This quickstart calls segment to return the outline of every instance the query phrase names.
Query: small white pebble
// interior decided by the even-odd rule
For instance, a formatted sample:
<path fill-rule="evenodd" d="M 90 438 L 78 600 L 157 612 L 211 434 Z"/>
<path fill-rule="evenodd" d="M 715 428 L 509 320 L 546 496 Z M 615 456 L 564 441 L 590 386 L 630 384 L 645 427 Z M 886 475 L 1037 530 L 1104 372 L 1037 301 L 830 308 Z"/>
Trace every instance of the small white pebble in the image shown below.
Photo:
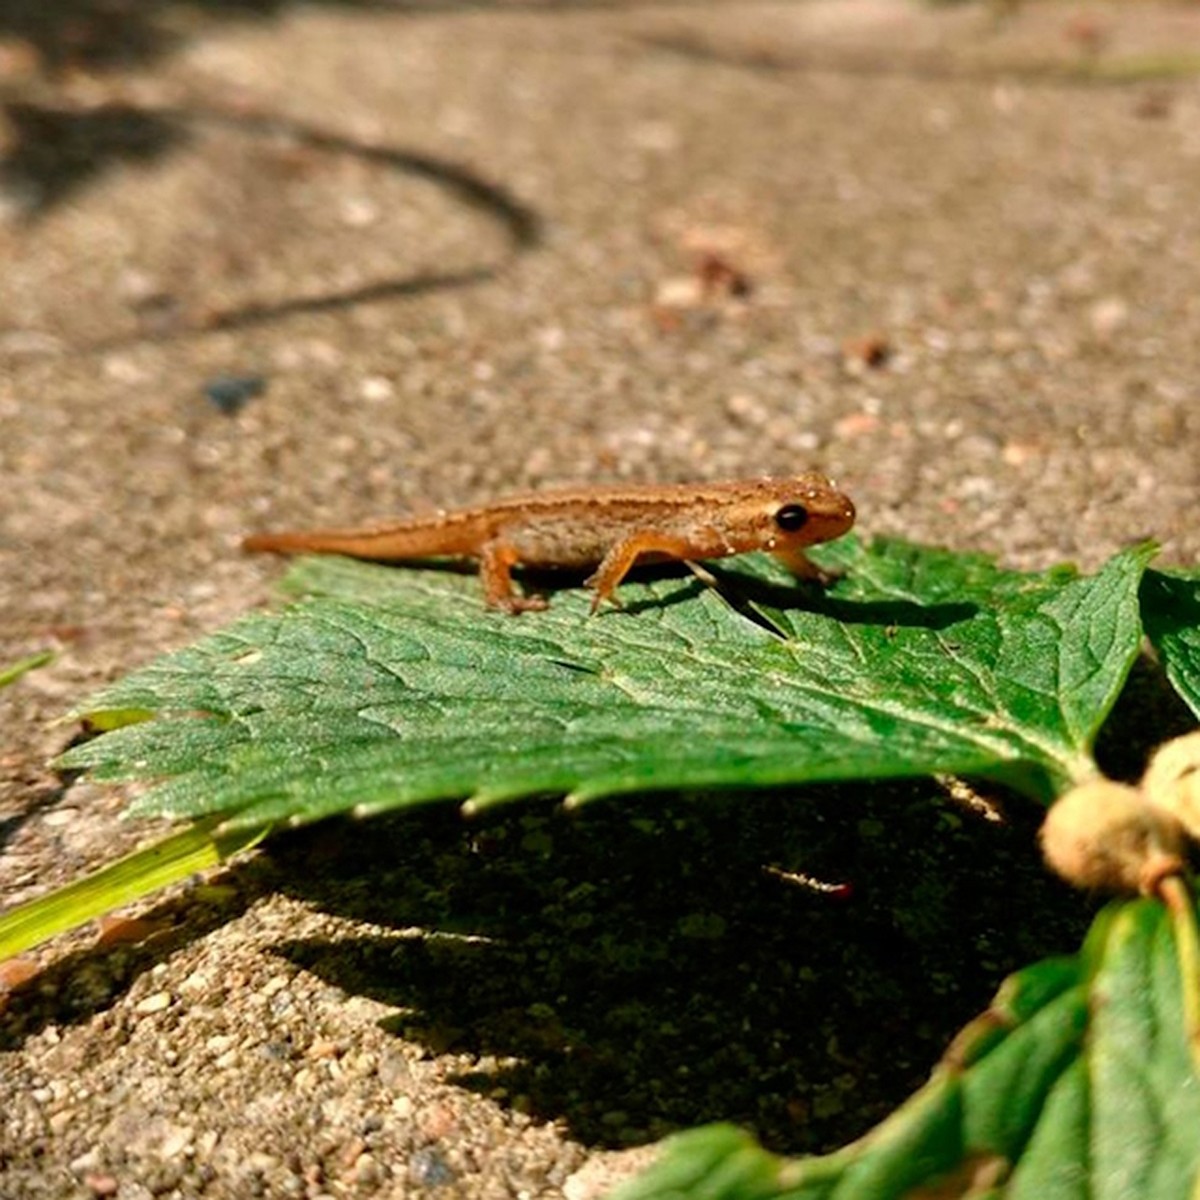
<path fill-rule="evenodd" d="M 42 818 L 45 825 L 51 827 L 59 827 L 67 825 L 76 820 L 78 816 L 78 809 L 67 807 L 47 812 Z"/>
<path fill-rule="evenodd" d="M 363 228 L 368 227 L 378 221 L 380 214 L 378 206 L 370 200 L 364 197 L 348 197 L 341 202 L 339 215 L 343 223 L 350 228 Z"/>
<path fill-rule="evenodd" d="M 1089 317 L 1095 335 L 1102 340 L 1109 340 L 1129 319 L 1129 307 L 1126 301 L 1118 296 L 1109 296 L 1095 303 L 1089 311 Z"/>
<path fill-rule="evenodd" d="M 191 1126 L 175 1125 L 168 1125 L 164 1131 L 163 1137 L 158 1149 L 159 1156 L 165 1160 L 177 1158 L 184 1154 L 192 1143 L 194 1130 Z"/>
<path fill-rule="evenodd" d="M 395 388 L 391 380 L 383 376 L 368 376 L 361 383 L 359 387 L 359 395 L 362 400 L 374 403 L 382 402 L 392 399 L 395 395 Z"/>
<path fill-rule="evenodd" d="M 210 977 L 202 971 L 191 972 L 180 984 L 179 987 L 181 991 L 202 991 L 207 989 L 211 983 Z"/>
<path fill-rule="evenodd" d="M 262 995 L 267 996 L 272 996 L 284 989 L 290 981 L 288 976 L 280 974 L 273 977 L 266 982 L 260 990 Z"/>
<path fill-rule="evenodd" d="M 162 1011 L 168 1008 L 172 1002 L 171 993 L 164 991 L 151 994 L 136 1004 L 134 1010 L 139 1015 L 151 1015 Z"/>
<path fill-rule="evenodd" d="M 100 1153 L 98 1147 L 94 1147 L 84 1153 L 71 1160 L 68 1165 L 70 1170 L 77 1176 L 96 1170 L 100 1164 Z"/>

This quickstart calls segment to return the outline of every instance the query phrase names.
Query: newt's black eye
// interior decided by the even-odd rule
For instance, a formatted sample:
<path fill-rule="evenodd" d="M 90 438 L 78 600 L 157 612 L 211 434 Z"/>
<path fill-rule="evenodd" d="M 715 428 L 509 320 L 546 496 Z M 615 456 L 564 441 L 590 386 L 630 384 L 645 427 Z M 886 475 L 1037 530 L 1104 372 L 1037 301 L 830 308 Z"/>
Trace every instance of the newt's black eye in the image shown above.
<path fill-rule="evenodd" d="M 808 510 L 802 505 L 793 503 L 781 507 L 775 514 L 775 521 L 779 528 L 787 532 L 794 532 L 800 530 L 807 523 L 809 516 Z"/>

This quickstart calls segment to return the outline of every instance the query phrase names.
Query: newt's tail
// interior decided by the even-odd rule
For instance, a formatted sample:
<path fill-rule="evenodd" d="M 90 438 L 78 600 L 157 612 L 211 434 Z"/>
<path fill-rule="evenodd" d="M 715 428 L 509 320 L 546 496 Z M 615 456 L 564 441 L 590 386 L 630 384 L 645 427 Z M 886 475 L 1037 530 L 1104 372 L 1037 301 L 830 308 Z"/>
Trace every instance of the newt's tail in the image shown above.
<path fill-rule="evenodd" d="M 420 521 L 373 528 L 353 529 L 325 529 L 255 533 L 243 539 L 242 548 L 248 552 L 307 553 L 340 554 L 363 559 L 394 561 L 474 553 L 477 549 L 472 538 L 448 536 L 446 528 L 434 529 Z"/>
<path fill-rule="evenodd" d="M 242 540 L 242 549 L 249 552 L 263 552 L 296 553 L 308 551 L 321 552 L 343 552 L 338 547 L 350 539 L 331 531 L 278 531 L 252 534 Z"/>

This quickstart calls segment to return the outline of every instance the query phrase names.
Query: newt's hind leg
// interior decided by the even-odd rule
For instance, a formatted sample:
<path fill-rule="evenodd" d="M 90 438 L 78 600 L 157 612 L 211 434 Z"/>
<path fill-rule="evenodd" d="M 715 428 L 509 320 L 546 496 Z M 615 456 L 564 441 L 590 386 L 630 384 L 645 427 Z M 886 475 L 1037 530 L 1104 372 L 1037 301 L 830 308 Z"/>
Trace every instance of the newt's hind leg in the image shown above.
<path fill-rule="evenodd" d="M 513 566 L 519 562 L 519 556 L 515 548 L 505 542 L 493 541 L 485 544 L 480 553 L 480 576 L 484 588 L 486 602 L 489 607 L 498 608 L 513 615 L 526 611 L 542 610 L 547 607 L 546 598 L 539 596 L 522 596 L 515 592 L 511 574 Z"/>

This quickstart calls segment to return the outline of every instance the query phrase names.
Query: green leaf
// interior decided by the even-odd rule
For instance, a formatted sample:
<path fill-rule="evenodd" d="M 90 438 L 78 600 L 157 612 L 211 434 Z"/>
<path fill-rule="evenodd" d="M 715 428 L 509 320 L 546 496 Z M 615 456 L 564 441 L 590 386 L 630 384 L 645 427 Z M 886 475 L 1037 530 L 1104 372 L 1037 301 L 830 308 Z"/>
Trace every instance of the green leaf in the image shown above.
<path fill-rule="evenodd" d="M 53 660 L 54 654 L 50 651 L 43 651 L 20 660 L 4 668 L 0 668 L 0 688 L 9 686 L 26 673 L 45 665 Z"/>
<path fill-rule="evenodd" d="M 1141 599 L 1147 635 L 1159 654 L 1170 682 L 1196 715 L 1200 718 L 1200 570 L 1182 571 L 1155 571 L 1146 572 L 1141 591 Z"/>
<path fill-rule="evenodd" d="M 1151 547 L 1126 551 L 1089 579 L 1064 568 L 1033 576 L 999 569 L 985 560 L 884 541 L 867 548 L 851 539 L 826 556 L 847 572 L 827 596 L 778 580 L 768 559 L 744 563 L 724 575 L 734 602 L 686 577 L 623 586 L 625 609 L 588 618 L 585 593 L 561 593 L 547 612 L 515 618 L 482 609 L 477 581 L 445 572 L 401 570 L 327 558 L 303 560 L 288 583 L 309 598 L 279 614 L 256 614 L 129 677 L 86 705 L 81 714 L 103 726 L 117 715 L 157 714 L 71 750 L 60 761 L 109 780 L 156 780 L 131 811 L 191 817 L 215 813 L 244 824 L 312 821 L 347 809 L 363 814 L 445 798 L 470 798 L 476 807 L 533 794 L 566 794 L 575 801 L 640 790 L 754 786 L 945 773 L 993 775 L 1045 800 L 1069 780 L 1091 774 L 1090 744 L 1128 672 L 1141 640 L 1137 590 Z"/>
<path fill-rule="evenodd" d="M 208 867 L 214 866 L 255 844 L 270 831 L 268 826 L 225 831 L 216 819 L 208 818 L 139 850 L 57 890 L 0 914 L 0 962 L 41 942 Z"/>
<path fill-rule="evenodd" d="M 668 1141 L 658 1164 L 617 1191 L 611 1200 L 896 1200 L 918 1196 L 994 1196 L 1026 1200 L 1189 1200 L 1200 1176 L 1200 1077 L 1189 1047 L 1184 990 L 1200 987 L 1193 973 L 1181 971 L 1180 942 L 1195 937 L 1195 915 L 1188 899 L 1186 914 L 1175 923 L 1158 901 L 1117 902 L 1099 915 L 1079 957 L 1042 962 L 1007 979 L 988 1012 L 964 1030 L 925 1088 L 862 1139 L 830 1155 L 802 1160 L 785 1160 L 760 1149 L 750 1136 L 725 1126 L 698 1129 Z"/>

